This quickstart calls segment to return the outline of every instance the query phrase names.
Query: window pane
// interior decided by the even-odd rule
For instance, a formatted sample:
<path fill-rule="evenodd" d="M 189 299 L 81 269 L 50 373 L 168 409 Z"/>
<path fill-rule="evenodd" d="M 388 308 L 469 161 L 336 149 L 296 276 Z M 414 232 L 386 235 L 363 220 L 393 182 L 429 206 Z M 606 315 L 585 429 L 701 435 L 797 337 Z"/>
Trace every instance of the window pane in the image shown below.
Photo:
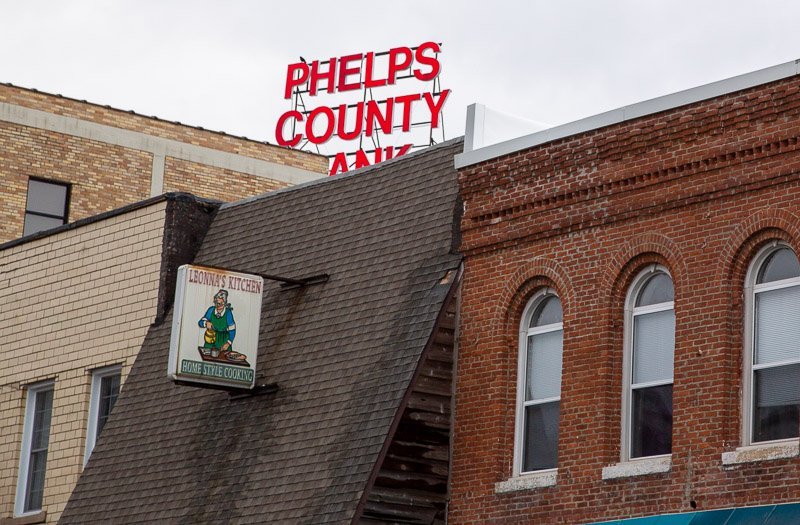
<path fill-rule="evenodd" d="M 781 248 L 772 253 L 767 259 L 761 269 L 757 280 L 757 284 L 776 281 L 800 276 L 800 264 L 793 251 L 787 248 Z"/>
<path fill-rule="evenodd" d="M 47 448 L 49 440 L 49 433 L 52 408 L 53 390 L 38 391 L 35 396 L 35 402 L 34 421 L 32 431 L 31 449 L 40 449 Z"/>
<path fill-rule="evenodd" d="M 24 512 L 41 509 L 46 469 L 47 456 L 52 408 L 53 390 L 38 391 L 34 396 L 34 419 L 32 427 L 30 450 L 24 507 Z"/>
<path fill-rule="evenodd" d="M 753 441 L 765 441 L 798 437 L 800 433 L 800 420 L 799 416 L 800 398 L 800 365 L 790 365 L 778 367 L 756 370 L 754 376 L 754 411 L 753 422 L 754 426 Z"/>
<path fill-rule="evenodd" d="M 558 428 L 559 424 L 559 401 L 525 407 L 525 437 L 522 472 L 553 468 L 557 467 Z"/>
<path fill-rule="evenodd" d="M 633 390 L 632 408 L 631 457 L 644 457 L 671 453 L 672 431 L 672 384 L 654 387 Z"/>
<path fill-rule="evenodd" d="M 563 330 L 558 330 L 528 337 L 527 364 L 525 400 L 545 399 L 560 396 L 562 361 L 562 352 Z"/>
<path fill-rule="evenodd" d="M 550 296 L 541 303 L 532 317 L 530 327 L 539 327 L 551 324 L 561 323 L 563 318 L 561 302 L 556 296 Z"/>
<path fill-rule="evenodd" d="M 30 214 L 26 214 L 24 222 L 23 236 L 54 228 L 60 226 L 65 222 L 61 219 L 50 218 Z"/>
<path fill-rule="evenodd" d="M 634 316 L 633 353 L 633 384 L 671 380 L 673 376 L 674 342 L 675 321 L 674 310 L 667 310 L 658 312 Z"/>
<path fill-rule="evenodd" d="M 800 358 L 800 285 L 757 293 L 755 297 L 756 319 L 755 336 L 755 364 L 762 364 Z"/>
<path fill-rule="evenodd" d="M 667 274 L 660 272 L 650 278 L 641 290 L 636 300 L 635 306 L 645 306 L 674 301 L 674 292 L 672 280 Z"/>
<path fill-rule="evenodd" d="M 30 180 L 28 187 L 28 194 L 27 198 L 26 211 L 31 211 L 64 217 L 65 207 L 67 196 L 67 186 L 34 180 Z"/>
<path fill-rule="evenodd" d="M 119 373 L 111 376 L 106 376 L 101 379 L 100 393 L 98 411 L 98 418 L 96 428 L 96 437 L 99 437 L 102 430 L 109 416 L 119 394 L 120 378 Z"/>
<path fill-rule="evenodd" d="M 24 507 L 24 512 L 40 510 L 42 506 L 47 455 L 47 449 L 31 454 L 28 469 L 28 478 L 27 489 Z"/>

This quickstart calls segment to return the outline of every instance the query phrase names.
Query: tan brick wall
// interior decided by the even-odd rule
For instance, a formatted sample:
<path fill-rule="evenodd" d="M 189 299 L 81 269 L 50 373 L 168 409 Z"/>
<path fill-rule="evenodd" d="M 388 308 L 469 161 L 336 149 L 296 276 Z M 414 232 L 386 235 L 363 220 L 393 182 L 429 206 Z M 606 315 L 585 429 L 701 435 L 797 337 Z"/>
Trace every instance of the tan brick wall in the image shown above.
<path fill-rule="evenodd" d="M 0 101 L 61 115 L 143 133 L 269 161 L 327 174 L 328 163 L 326 158 L 306 152 L 289 149 L 270 144 L 181 124 L 144 116 L 121 110 L 8 85 L 0 83 Z"/>
<path fill-rule="evenodd" d="M 13 305 L 14 335 L 3 338 L 7 342 L 13 338 L 14 346 L 5 346 L 0 373 L 0 518 L 12 516 L 14 507 L 27 385 L 48 379 L 55 381 L 54 399 L 43 507 L 49 524 L 57 521 L 80 474 L 83 464 L 92 370 L 108 365 L 121 364 L 124 381 L 156 312 L 163 231 L 167 202 L 163 202 L 0 251 L 1 283 L 5 305 Z"/>
<path fill-rule="evenodd" d="M 129 204 L 149 197 L 152 165 L 152 155 L 148 153 L 23 126 L 0 122 L 0 179 L 4 203 L 0 210 L 0 242 L 22 237 L 28 183 L 29 177 L 72 183 L 69 214 L 70 222 Z"/>
<path fill-rule="evenodd" d="M 16 124 L 0 120 L 0 187 L 4 203 L 0 210 L 0 243 L 22 236 L 28 181 L 30 177 L 72 183 L 69 217 L 70 222 L 150 197 L 154 155 L 150 152 Z M 323 174 L 327 173 L 327 159 L 321 156 L 139 115 L 102 106 L 0 84 L 0 102 L 113 127 L 199 146 Z M 285 186 L 286 182 L 169 158 L 165 170 L 164 191 L 188 191 L 203 197 L 231 201 Z M 232 181 L 224 192 L 214 183 L 221 174 Z"/>
<path fill-rule="evenodd" d="M 165 163 L 164 192 L 187 192 L 227 202 L 266 192 L 288 186 L 288 184 L 260 177 L 244 175 L 237 172 L 173 158 L 167 157 Z"/>

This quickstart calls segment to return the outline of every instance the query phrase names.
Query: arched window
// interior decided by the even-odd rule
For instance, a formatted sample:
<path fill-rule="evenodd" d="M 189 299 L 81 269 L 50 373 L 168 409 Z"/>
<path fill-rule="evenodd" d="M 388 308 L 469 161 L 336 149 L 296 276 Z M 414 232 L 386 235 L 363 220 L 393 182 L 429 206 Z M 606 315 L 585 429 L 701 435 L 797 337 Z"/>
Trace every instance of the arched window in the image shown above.
<path fill-rule="evenodd" d="M 760 251 L 749 269 L 745 290 L 745 348 L 744 413 L 744 444 L 795 438 L 800 434 L 800 306 L 800 264 L 794 252 L 786 245 L 776 242 Z"/>
<path fill-rule="evenodd" d="M 529 302 L 523 314 L 520 333 L 519 368 L 515 474 L 552 469 L 557 467 L 560 404 L 562 357 L 562 304 L 552 289 L 547 288 L 539 291 Z"/>
<path fill-rule="evenodd" d="M 623 424 L 622 455 L 624 460 L 670 454 L 672 442 L 672 402 L 675 322 L 674 309 L 674 291 L 672 279 L 666 269 L 659 265 L 651 265 L 637 275 L 629 289 L 626 302 L 624 364 Z"/>

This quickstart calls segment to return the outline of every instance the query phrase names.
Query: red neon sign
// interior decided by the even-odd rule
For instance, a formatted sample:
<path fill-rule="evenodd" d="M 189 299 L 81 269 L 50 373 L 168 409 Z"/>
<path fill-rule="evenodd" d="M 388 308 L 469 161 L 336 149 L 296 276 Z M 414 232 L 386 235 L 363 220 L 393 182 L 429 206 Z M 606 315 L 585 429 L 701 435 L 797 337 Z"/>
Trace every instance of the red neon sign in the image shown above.
<path fill-rule="evenodd" d="M 410 132 L 412 110 L 423 111 L 430 115 L 430 129 L 439 128 L 441 111 L 451 90 L 445 89 L 437 93 L 431 92 L 414 93 L 390 97 L 378 101 L 365 99 L 354 104 L 321 105 L 306 113 L 293 109 L 279 116 L 275 131 L 276 140 L 280 146 L 296 147 L 305 141 L 315 145 L 326 143 L 333 137 L 349 141 L 379 133 L 389 135 L 398 129 L 402 132 Z M 379 66 L 374 51 L 331 58 L 327 61 L 299 62 L 288 65 L 283 97 L 289 100 L 298 89 L 305 88 L 310 97 L 324 92 L 329 94 L 371 89 L 395 84 L 399 77 L 416 79 L 423 82 L 434 80 L 442 70 L 437 54 L 441 52 L 441 46 L 434 42 L 426 42 L 415 48 L 399 47 L 388 50 L 388 60 Z M 375 149 L 374 163 L 404 154 L 411 149 L 412 144 Z M 334 156 L 330 176 L 348 170 L 346 153 L 342 152 Z M 355 154 L 355 168 L 371 164 L 365 151 L 359 149 Z"/>

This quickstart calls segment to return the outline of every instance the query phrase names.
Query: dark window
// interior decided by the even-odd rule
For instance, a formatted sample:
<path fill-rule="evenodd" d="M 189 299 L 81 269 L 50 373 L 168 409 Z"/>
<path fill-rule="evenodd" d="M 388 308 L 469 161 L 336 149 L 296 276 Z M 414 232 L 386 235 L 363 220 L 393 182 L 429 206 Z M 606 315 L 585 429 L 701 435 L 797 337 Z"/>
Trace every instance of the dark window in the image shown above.
<path fill-rule="evenodd" d="M 517 417 L 522 417 L 521 439 L 522 451 L 520 473 L 557 468 L 563 333 L 561 300 L 546 290 L 533 299 L 529 308 L 534 308 L 529 323 L 524 332 L 526 339 L 520 356 L 523 362 L 524 376 L 524 393 L 522 397 L 521 414 Z"/>
<path fill-rule="evenodd" d="M 109 416 L 119 394 L 120 380 L 120 373 L 115 373 L 117 374 L 101 377 L 100 394 L 98 406 L 97 424 L 96 431 L 96 438 L 98 438 Z"/>
<path fill-rule="evenodd" d="M 675 319 L 673 307 L 674 297 L 673 284 L 669 274 L 657 268 L 643 271 L 635 282 L 632 313 L 629 322 L 629 335 L 631 355 L 629 417 L 629 458 L 636 458 L 667 454 L 671 453 L 672 435 L 672 395 Z"/>
<path fill-rule="evenodd" d="M 88 460 L 94 447 L 109 417 L 119 395 L 121 380 L 121 369 L 118 365 L 95 371 L 92 377 L 92 390 L 90 399 L 88 424 L 86 438 L 86 446 L 84 460 L 84 465 Z"/>
<path fill-rule="evenodd" d="M 23 235 L 28 235 L 60 226 L 67 222 L 70 188 L 68 184 L 46 181 L 35 179 L 29 179 Z"/>
<path fill-rule="evenodd" d="M 752 442 L 760 442 L 794 438 L 798 437 L 800 425 L 800 354 L 797 343 L 800 338 L 800 263 L 792 250 L 778 244 L 767 256 L 759 269 L 753 289 L 753 353 L 750 367 L 752 371 Z"/>
<path fill-rule="evenodd" d="M 36 391 L 33 397 L 34 406 L 27 475 L 23 512 L 40 510 L 42 505 L 51 419 L 53 398 L 53 389 Z"/>

